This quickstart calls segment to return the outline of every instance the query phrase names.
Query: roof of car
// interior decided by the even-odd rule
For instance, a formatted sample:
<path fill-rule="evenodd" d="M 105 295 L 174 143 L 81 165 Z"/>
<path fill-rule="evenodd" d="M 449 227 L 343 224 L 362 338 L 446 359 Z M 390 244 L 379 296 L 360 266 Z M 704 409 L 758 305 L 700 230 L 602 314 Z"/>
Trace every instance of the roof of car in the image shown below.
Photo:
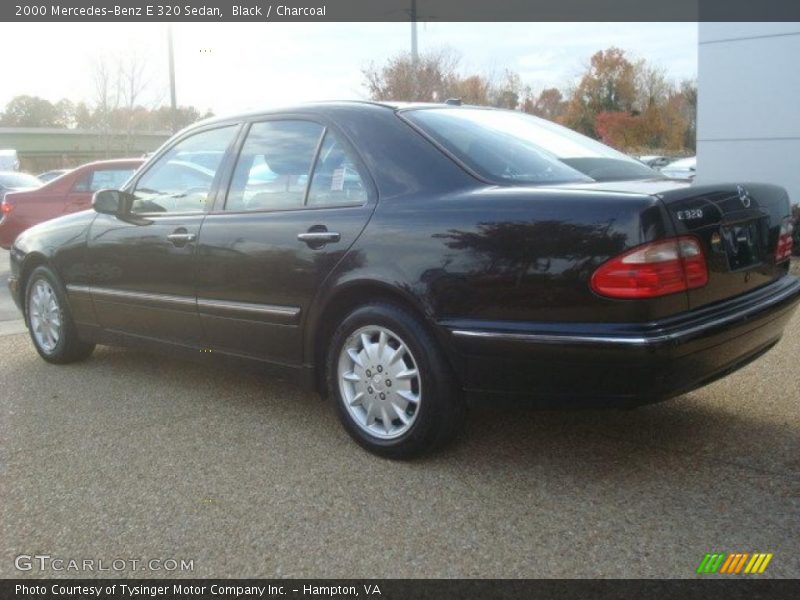
<path fill-rule="evenodd" d="M 493 107 L 478 107 L 466 105 L 457 105 L 443 103 L 421 102 L 382 101 L 360 100 L 327 100 L 272 107 L 238 113 L 210 117 L 193 124 L 185 129 L 192 129 L 197 126 L 220 123 L 272 114 L 298 112 L 323 112 L 332 108 L 372 109 L 379 108 L 395 111 L 400 110 L 430 108 L 484 108 L 489 109 Z"/>
<path fill-rule="evenodd" d="M 117 158 L 115 159 L 108 159 L 95 161 L 81 165 L 76 168 L 81 168 L 105 166 L 127 166 L 134 164 L 140 165 L 144 163 L 146 159 L 142 158 Z"/>

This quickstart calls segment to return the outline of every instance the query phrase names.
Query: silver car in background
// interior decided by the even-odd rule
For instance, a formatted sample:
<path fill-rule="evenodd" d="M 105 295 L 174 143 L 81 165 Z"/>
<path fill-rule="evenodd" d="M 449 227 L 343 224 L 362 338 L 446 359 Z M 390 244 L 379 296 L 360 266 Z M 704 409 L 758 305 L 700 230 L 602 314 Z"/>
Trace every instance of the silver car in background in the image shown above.
<path fill-rule="evenodd" d="M 696 156 L 694 156 L 677 160 L 662 168 L 661 173 L 665 176 L 673 179 L 686 180 L 690 181 L 694 180 L 696 172 Z"/>

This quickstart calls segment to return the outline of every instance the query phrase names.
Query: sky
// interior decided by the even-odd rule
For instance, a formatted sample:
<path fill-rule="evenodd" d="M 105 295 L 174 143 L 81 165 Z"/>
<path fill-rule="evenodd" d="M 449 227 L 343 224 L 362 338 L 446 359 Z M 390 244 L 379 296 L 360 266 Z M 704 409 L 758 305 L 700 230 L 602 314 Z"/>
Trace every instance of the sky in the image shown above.
<path fill-rule="evenodd" d="M 221 114 L 309 101 L 333 99 L 366 99 L 362 70 L 372 62 L 379 65 L 391 56 L 410 49 L 410 23 L 179 23 L 173 24 L 177 97 L 178 103 Z M 670 78 L 677 80 L 697 77 L 697 23 L 419 23 L 419 51 L 449 48 L 461 56 L 460 70 L 501 77 L 506 68 L 517 72 L 536 91 L 553 86 L 563 88 L 578 79 L 593 52 L 614 45 L 664 68 Z M 101 56 L 111 61 L 134 53 L 145 63 L 147 84 L 141 102 L 152 107 L 169 103 L 166 24 L 134 23 L 4 23 L 0 25 L 0 111 L 11 98 L 19 94 L 37 95 L 54 102 L 64 97 L 74 101 L 92 101 L 94 66 Z"/>

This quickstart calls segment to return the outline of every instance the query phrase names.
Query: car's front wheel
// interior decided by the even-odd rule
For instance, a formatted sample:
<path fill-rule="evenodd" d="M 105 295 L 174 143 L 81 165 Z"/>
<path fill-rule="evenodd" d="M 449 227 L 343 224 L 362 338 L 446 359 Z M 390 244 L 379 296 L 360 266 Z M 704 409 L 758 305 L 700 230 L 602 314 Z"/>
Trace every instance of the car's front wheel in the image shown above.
<path fill-rule="evenodd" d="M 447 442 L 459 431 L 464 415 L 464 404 L 449 367 L 434 338 L 412 313 L 399 306 L 381 303 L 361 306 L 349 314 L 333 334 L 327 357 L 327 376 L 329 389 L 334 397 L 340 418 L 349 434 L 361 445 L 372 452 L 392 458 L 407 458 Z"/>
<path fill-rule="evenodd" d="M 31 274 L 26 285 L 26 317 L 31 338 L 38 353 L 48 362 L 62 364 L 83 360 L 93 353 L 95 345 L 79 339 L 68 305 L 64 288 L 55 274 L 48 267 L 39 266 Z"/>

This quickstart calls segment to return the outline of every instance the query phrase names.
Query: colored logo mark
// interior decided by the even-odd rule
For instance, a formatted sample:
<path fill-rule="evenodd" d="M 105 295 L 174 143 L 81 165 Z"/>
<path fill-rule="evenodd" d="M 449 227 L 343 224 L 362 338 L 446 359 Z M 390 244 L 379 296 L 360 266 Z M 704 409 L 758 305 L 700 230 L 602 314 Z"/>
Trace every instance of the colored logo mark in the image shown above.
<path fill-rule="evenodd" d="M 697 569 L 696 572 L 702 574 L 760 574 L 764 572 L 767 566 L 773 557 L 773 553 L 707 553 L 704 557 Z"/>

